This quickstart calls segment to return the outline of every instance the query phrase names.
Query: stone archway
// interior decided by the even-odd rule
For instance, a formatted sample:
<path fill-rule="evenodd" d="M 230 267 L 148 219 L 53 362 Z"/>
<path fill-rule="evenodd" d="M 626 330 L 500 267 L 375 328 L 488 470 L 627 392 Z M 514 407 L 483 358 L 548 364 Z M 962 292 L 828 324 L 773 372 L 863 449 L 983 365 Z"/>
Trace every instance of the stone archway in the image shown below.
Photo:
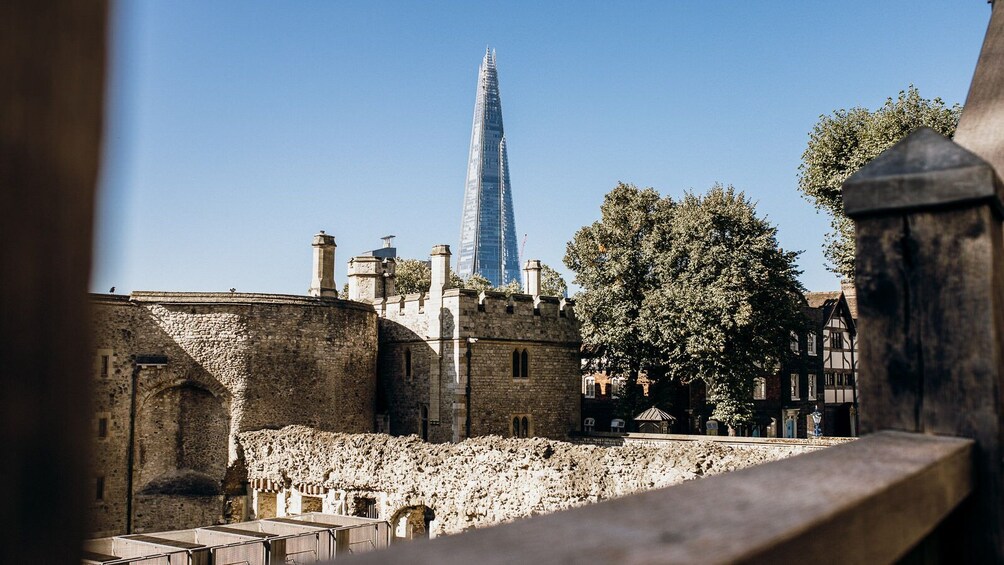
<path fill-rule="evenodd" d="M 138 484 L 142 493 L 151 494 L 211 495 L 219 494 L 227 466 L 229 419 L 224 403 L 209 390 L 191 382 L 186 382 L 160 390 L 148 397 L 139 408 L 137 426 L 138 464 L 137 468 Z"/>
<path fill-rule="evenodd" d="M 436 519 L 434 510 L 424 505 L 416 505 L 402 508 L 395 512 L 391 520 L 391 525 L 395 542 L 429 538 L 431 523 Z"/>

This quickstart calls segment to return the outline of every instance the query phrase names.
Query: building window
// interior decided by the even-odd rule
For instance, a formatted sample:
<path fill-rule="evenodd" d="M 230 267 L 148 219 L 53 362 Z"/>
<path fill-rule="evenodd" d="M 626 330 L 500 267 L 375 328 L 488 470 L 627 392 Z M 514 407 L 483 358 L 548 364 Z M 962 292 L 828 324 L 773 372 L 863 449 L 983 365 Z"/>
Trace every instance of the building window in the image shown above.
<path fill-rule="evenodd" d="M 103 417 L 98 419 L 98 427 L 97 434 L 99 438 L 108 438 L 108 419 Z"/>
<path fill-rule="evenodd" d="M 596 386 L 595 382 L 595 378 L 591 376 L 587 376 L 583 378 L 582 392 L 585 398 L 595 398 L 596 394 L 595 393 Z"/>
<path fill-rule="evenodd" d="M 611 432 L 623 432 L 625 428 L 625 421 L 622 419 L 613 419 L 611 422 Z"/>
<path fill-rule="evenodd" d="M 816 400 L 816 374 L 808 374 L 807 393 L 807 400 Z"/>
<path fill-rule="evenodd" d="M 834 387 L 835 385 L 835 374 L 833 373 L 825 373 L 825 386 L 828 387 Z"/>
<path fill-rule="evenodd" d="M 95 501 L 104 501 L 105 480 L 105 476 L 97 476 L 95 483 Z"/>
<path fill-rule="evenodd" d="M 610 386 L 611 396 L 614 400 L 620 398 L 623 394 L 624 387 L 625 381 L 624 377 L 614 377 L 610 379 Z"/>
<path fill-rule="evenodd" d="M 831 349 L 844 349 L 844 344 L 843 333 L 835 331 L 830 333 L 830 345 Z"/>
<path fill-rule="evenodd" d="M 791 400 L 799 400 L 799 374 L 790 374 L 790 396 Z"/>
<path fill-rule="evenodd" d="M 404 370 L 406 378 L 412 378 L 412 353 L 410 349 L 406 349 L 404 356 L 404 364 L 405 368 Z"/>
<path fill-rule="evenodd" d="M 532 424 L 532 415 L 513 415 L 511 434 L 512 437 L 528 438 L 532 436 L 531 426 Z"/>
<path fill-rule="evenodd" d="M 94 361 L 94 370 L 96 375 L 102 379 L 110 378 L 112 369 L 111 364 L 111 360 L 113 352 L 111 349 L 97 349 Z"/>
<path fill-rule="evenodd" d="M 528 353 L 526 349 L 523 349 L 521 353 L 519 350 L 514 350 L 512 354 L 512 375 L 513 379 L 523 378 L 524 379 L 528 378 Z"/>
<path fill-rule="evenodd" d="M 589 417 L 584 419 L 583 428 L 585 432 L 590 432 L 594 431 L 595 423 L 595 418 Z"/>
<path fill-rule="evenodd" d="M 795 332 L 790 332 L 790 347 L 791 351 L 795 353 L 799 353 L 799 343 L 798 334 Z"/>
<path fill-rule="evenodd" d="M 813 332 L 807 333 L 807 353 L 813 356 L 817 355 L 817 335 Z"/>
<path fill-rule="evenodd" d="M 766 378 L 762 377 L 758 377 L 754 379 L 754 387 L 753 396 L 754 400 L 762 400 L 766 399 Z"/>

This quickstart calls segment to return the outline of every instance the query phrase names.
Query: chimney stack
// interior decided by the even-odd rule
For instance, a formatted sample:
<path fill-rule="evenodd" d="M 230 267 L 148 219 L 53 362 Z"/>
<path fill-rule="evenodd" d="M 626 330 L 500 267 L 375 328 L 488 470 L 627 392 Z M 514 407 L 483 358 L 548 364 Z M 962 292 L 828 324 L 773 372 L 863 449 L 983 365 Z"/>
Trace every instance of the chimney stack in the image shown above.
<path fill-rule="evenodd" d="M 451 253 L 449 245 L 437 245 L 432 248 L 430 255 L 431 261 L 431 284 L 429 294 L 431 296 L 441 296 L 449 281 L 450 269 L 450 261 Z"/>
<path fill-rule="evenodd" d="M 535 297 L 540 296 L 541 282 L 541 260 L 531 259 L 526 262 L 524 269 L 525 293 Z"/>
<path fill-rule="evenodd" d="M 311 285 L 308 291 L 309 296 L 337 298 L 337 291 L 334 278 L 334 267 L 336 243 L 334 237 L 326 234 L 323 230 L 313 237 L 313 275 Z"/>

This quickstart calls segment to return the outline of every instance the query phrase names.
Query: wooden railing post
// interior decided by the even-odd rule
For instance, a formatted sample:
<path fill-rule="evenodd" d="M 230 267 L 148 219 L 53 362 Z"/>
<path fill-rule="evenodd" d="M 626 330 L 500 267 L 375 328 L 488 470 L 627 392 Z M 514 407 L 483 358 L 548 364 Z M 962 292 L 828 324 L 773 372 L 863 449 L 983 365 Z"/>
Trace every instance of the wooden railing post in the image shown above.
<path fill-rule="evenodd" d="M 843 186 L 846 213 L 855 220 L 857 237 L 856 278 L 859 308 L 860 416 L 862 434 L 891 429 L 973 438 L 976 442 L 974 466 L 976 487 L 966 519 L 965 537 L 956 549 L 965 551 L 970 561 L 1004 562 L 1002 527 L 1002 413 L 1001 380 L 1004 373 L 1004 305 L 1001 301 L 1004 260 L 1001 220 L 1003 188 L 991 164 L 926 127 L 917 131 L 858 171 Z"/>

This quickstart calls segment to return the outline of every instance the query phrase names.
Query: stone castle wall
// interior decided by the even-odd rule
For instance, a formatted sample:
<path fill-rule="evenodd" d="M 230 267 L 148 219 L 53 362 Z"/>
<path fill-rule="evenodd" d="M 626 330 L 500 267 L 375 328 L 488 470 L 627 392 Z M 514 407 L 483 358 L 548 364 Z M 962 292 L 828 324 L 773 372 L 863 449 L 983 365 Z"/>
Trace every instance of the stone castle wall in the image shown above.
<path fill-rule="evenodd" d="M 761 449 L 701 441 L 669 443 L 657 446 L 629 445 L 608 448 L 574 444 L 540 438 L 523 439 L 488 436 L 469 439 L 457 444 L 432 444 L 413 437 L 393 437 L 381 434 L 352 435 L 322 432 L 298 426 L 275 430 L 262 430 L 241 434 L 252 483 L 279 485 L 280 507 L 296 508 L 303 489 L 309 489 L 311 498 L 320 497 L 323 512 L 352 511 L 364 500 L 374 500 L 380 518 L 393 521 L 405 508 L 426 507 L 433 511 L 432 534 L 449 534 L 670 485 L 702 476 L 721 473 L 806 452 L 812 447 L 794 445 Z"/>
<path fill-rule="evenodd" d="M 456 441 L 466 436 L 467 347 L 471 346 L 471 435 L 495 434 L 512 435 L 512 418 L 528 416 L 532 435 L 560 439 L 578 427 L 580 402 L 579 361 L 580 339 L 572 305 L 554 298 L 541 297 L 536 308 L 532 296 L 515 294 L 510 300 L 502 293 L 447 289 L 442 299 L 439 336 L 431 335 L 437 325 L 430 322 L 434 302 L 421 295 L 392 296 L 373 304 L 380 316 L 380 357 L 379 366 L 382 407 L 390 416 L 390 432 L 395 435 L 417 434 L 435 442 Z M 527 351 L 528 378 L 512 378 L 512 353 Z M 438 391 L 440 408 L 438 425 L 430 398 Z M 432 413 L 428 419 L 422 417 L 431 407 Z M 438 373 L 439 387 L 432 383 Z M 410 354 L 411 372 L 406 365 Z M 478 339 L 470 345 L 468 338 Z"/>
<path fill-rule="evenodd" d="M 222 496 L 243 497 L 244 472 L 237 432 L 296 423 L 331 431 L 370 432 L 373 428 L 376 387 L 377 318 L 370 307 L 345 301 L 273 295 L 198 293 L 135 293 L 129 297 L 95 296 L 94 305 L 96 448 L 95 505 L 93 531 L 100 535 L 124 532 L 126 526 L 130 428 L 134 430 L 133 456 L 134 532 L 205 525 L 207 515 L 218 521 L 226 514 Z"/>

